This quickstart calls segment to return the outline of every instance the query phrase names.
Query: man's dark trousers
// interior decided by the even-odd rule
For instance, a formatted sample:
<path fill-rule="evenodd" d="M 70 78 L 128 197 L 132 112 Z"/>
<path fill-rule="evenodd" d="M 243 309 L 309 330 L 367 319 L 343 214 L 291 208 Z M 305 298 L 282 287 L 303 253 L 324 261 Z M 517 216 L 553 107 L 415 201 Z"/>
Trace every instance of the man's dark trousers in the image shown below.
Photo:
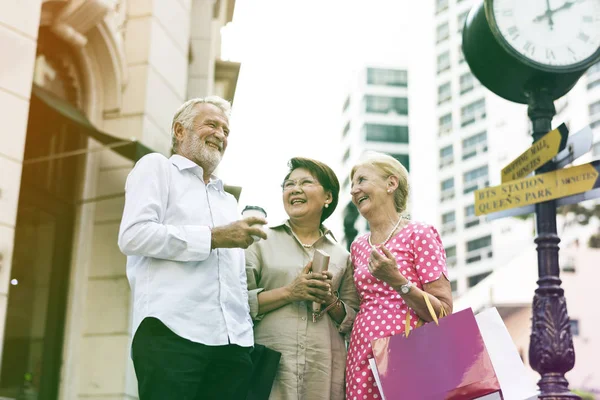
<path fill-rule="evenodd" d="M 135 334 L 132 345 L 132 357 L 137 378 L 140 400 L 202 400 L 206 399 L 233 400 L 245 400 L 252 371 L 252 363 L 250 355 L 251 348 L 232 344 L 221 346 L 208 346 L 182 338 L 175 334 L 158 319 L 150 317 L 144 319 Z"/>

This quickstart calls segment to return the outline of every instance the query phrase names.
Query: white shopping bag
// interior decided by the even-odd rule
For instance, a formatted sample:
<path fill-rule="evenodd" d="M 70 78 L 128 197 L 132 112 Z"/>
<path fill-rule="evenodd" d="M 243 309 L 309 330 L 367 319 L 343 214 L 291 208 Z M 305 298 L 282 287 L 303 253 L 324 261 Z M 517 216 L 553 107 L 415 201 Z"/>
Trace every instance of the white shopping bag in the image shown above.
<path fill-rule="evenodd" d="M 489 308 L 479 313 L 475 317 L 502 390 L 502 396 L 504 400 L 524 400 L 537 399 L 539 392 L 536 384 L 531 380 L 521 359 L 514 343 L 496 308 Z"/>
<path fill-rule="evenodd" d="M 378 389 L 382 400 L 385 400 L 384 392 L 383 392 L 381 384 L 380 379 L 376 365 L 376 363 L 375 358 L 371 358 L 368 360 L 372 372 L 374 376 L 376 383 Z"/>

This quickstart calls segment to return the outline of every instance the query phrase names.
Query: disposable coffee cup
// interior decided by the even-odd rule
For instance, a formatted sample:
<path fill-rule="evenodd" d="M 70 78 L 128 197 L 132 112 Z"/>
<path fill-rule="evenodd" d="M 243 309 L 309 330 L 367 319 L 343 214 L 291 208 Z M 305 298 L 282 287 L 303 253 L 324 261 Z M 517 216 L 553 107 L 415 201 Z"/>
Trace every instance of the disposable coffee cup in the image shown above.
<path fill-rule="evenodd" d="M 264 218 L 268 217 L 266 212 L 262 207 L 258 206 L 246 206 L 242 212 L 242 216 L 245 218 L 250 217 L 260 217 Z M 261 239 L 260 237 L 254 235 L 252 236 L 255 242 Z M 263 225 L 259 224 L 255 224 L 252 226 L 256 226 L 262 228 Z"/>

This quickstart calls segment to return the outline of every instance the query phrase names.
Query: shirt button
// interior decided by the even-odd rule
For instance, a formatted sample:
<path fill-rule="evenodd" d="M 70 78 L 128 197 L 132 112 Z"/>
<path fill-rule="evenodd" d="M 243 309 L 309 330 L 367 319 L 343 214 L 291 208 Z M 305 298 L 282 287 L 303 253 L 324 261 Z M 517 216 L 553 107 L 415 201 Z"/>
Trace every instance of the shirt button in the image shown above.
<path fill-rule="evenodd" d="M 306 319 L 306 317 L 301 317 L 301 318 L 304 322 Z"/>
<path fill-rule="evenodd" d="M 302 380 L 303 379 L 303 375 L 301 373 L 299 376 L 299 380 Z"/>
<path fill-rule="evenodd" d="M 302 349 L 304 349 L 304 345 L 300 344 L 299 348 L 300 347 Z"/>

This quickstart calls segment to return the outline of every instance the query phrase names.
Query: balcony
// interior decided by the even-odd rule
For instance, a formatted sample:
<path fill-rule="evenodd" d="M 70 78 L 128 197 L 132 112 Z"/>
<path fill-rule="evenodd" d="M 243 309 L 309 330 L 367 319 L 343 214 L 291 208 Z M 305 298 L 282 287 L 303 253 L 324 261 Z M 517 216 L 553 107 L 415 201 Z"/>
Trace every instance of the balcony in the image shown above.
<path fill-rule="evenodd" d="M 440 163 L 439 168 L 442 169 L 445 167 L 448 167 L 453 165 L 454 163 L 454 158 L 452 154 L 446 156 L 444 156 L 440 158 Z"/>
<path fill-rule="evenodd" d="M 467 194 L 486 187 L 489 186 L 489 181 L 488 177 L 483 177 L 475 181 L 465 182 L 463 192 L 463 194 Z"/>
<path fill-rule="evenodd" d="M 486 259 L 488 259 L 492 258 L 493 254 L 492 246 L 488 246 L 483 248 L 482 248 L 468 252 L 467 251 L 466 258 L 466 264 L 469 264 L 482 261 Z"/>
<path fill-rule="evenodd" d="M 479 225 L 481 221 L 481 217 L 478 217 L 474 215 L 469 216 L 465 217 L 465 221 L 464 225 L 465 229 Z"/>
<path fill-rule="evenodd" d="M 464 127 L 474 123 L 480 120 L 485 120 L 486 116 L 485 110 L 484 112 L 474 113 L 473 115 L 469 115 L 463 116 L 461 123 L 461 126 Z"/>
<path fill-rule="evenodd" d="M 456 223 L 455 221 L 451 221 L 449 222 L 443 223 L 441 231 L 442 236 L 445 235 L 453 234 L 456 230 Z"/>
<path fill-rule="evenodd" d="M 456 255 L 450 255 L 452 256 L 447 256 L 446 263 L 447 267 L 455 267 L 457 264 L 457 259 Z"/>
<path fill-rule="evenodd" d="M 440 198 L 441 203 L 442 202 L 447 201 L 455 198 L 455 189 L 453 188 L 451 188 L 449 189 L 442 190 Z"/>
<path fill-rule="evenodd" d="M 470 158 L 474 157 L 479 154 L 486 153 L 488 150 L 487 142 L 485 143 L 481 143 L 463 148 L 462 160 L 466 160 Z"/>

